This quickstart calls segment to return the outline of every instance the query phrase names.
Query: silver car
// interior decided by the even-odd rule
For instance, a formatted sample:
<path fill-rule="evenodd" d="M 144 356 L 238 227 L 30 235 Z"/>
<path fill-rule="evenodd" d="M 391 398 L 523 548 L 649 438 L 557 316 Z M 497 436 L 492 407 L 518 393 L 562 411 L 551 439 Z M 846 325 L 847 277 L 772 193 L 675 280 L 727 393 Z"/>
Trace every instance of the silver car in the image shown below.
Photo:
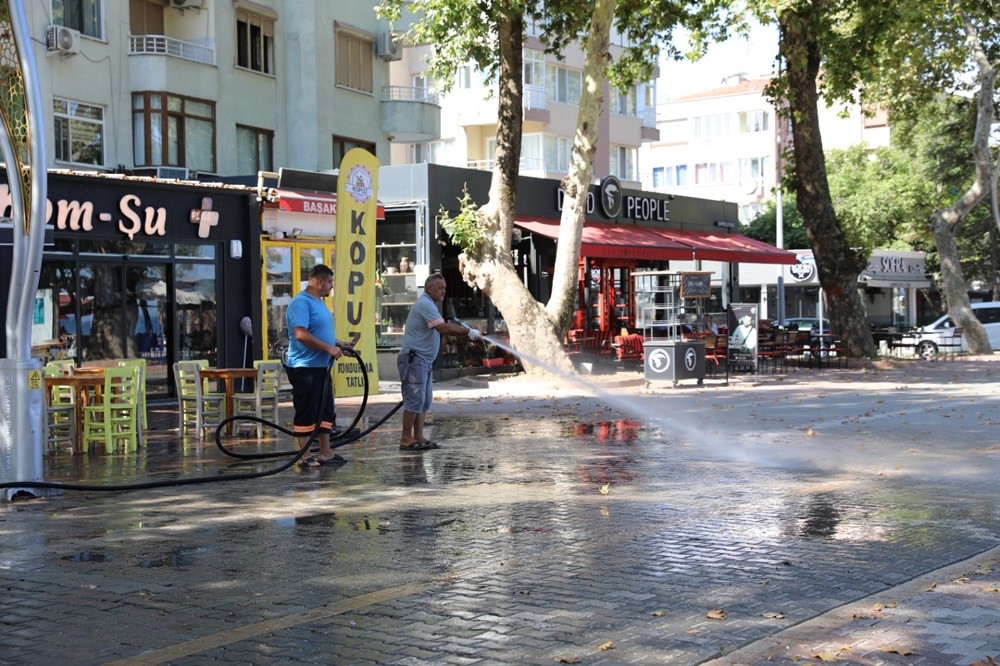
<path fill-rule="evenodd" d="M 955 340 L 954 331 L 955 327 L 949 315 L 946 314 L 930 324 L 915 329 L 903 335 L 898 348 L 913 350 L 913 355 L 929 360 L 937 356 L 943 348 L 955 348 L 954 351 L 967 351 L 967 345 L 964 336 L 959 340 Z M 991 346 L 995 349 L 1000 348 L 1000 302 L 982 302 L 970 304 L 974 313 L 986 330 Z"/>

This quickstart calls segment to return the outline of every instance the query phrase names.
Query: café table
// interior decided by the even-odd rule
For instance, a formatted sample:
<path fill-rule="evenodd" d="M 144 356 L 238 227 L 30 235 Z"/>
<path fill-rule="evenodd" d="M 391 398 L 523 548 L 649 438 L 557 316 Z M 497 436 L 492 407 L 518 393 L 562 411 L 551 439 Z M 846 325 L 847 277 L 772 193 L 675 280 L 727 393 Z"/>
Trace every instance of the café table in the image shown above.
<path fill-rule="evenodd" d="M 224 386 L 226 413 L 227 418 L 233 416 L 233 398 L 235 391 L 235 380 L 243 378 L 257 378 L 257 369 L 253 368 L 202 368 L 198 370 L 200 379 L 206 379 L 221 380 Z M 233 422 L 227 423 L 226 432 L 227 436 L 232 436 L 233 430 Z"/>
<path fill-rule="evenodd" d="M 84 408 L 90 403 L 90 393 L 92 389 L 96 399 L 100 399 L 105 380 L 103 368 L 91 368 L 83 374 L 78 374 L 44 377 L 46 392 L 46 399 L 50 400 L 52 388 L 61 386 L 71 387 L 74 393 L 74 417 L 76 425 L 76 439 L 74 451 L 78 452 L 82 451 L 84 428 Z"/>

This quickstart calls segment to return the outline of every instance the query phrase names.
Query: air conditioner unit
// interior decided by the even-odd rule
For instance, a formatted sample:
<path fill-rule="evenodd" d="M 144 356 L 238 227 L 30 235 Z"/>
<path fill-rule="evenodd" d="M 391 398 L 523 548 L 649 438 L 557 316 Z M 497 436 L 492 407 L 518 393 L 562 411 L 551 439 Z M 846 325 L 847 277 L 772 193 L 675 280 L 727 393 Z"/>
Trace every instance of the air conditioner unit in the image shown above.
<path fill-rule="evenodd" d="M 176 9 L 184 10 L 185 9 L 200 9 L 203 5 L 204 0 L 170 0 L 170 6 Z"/>
<path fill-rule="evenodd" d="M 399 61 L 402 57 L 402 50 L 399 42 L 390 30 L 378 33 L 376 44 L 376 56 L 385 61 Z"/>
<path fill-rule="evenodd" d="M 46 41 L 48 50 L 54 52 L 58 52 L 68 55 L 79 53 L 80 49 L 80 32 L 76 30 L 63 26 L 57 25 L 49 25 L 47 31 L 47 37 Z"/>

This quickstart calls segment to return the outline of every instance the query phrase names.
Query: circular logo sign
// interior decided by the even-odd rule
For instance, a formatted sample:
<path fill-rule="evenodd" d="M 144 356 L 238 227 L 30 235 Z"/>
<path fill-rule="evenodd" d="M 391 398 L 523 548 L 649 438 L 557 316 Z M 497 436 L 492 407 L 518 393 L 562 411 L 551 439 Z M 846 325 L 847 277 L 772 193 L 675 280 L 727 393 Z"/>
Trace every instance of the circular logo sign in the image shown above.
<path fill-rule="evenodd" d="M 647 362 L 649 369 L 656 373 L 665 373 L 670 367 L 670 355 L 666 350 L 657 348 L 652 350 L 647 357 Z"/>
<path fill-rule="evenodd" d="M 601 207 L 605 215 L 610 218 L 617 218 L 621 213 L 623 198 L 621 185 L 618 179 L 613 176 L 607 176 L 600 182 L 600 199 Z"/>
<path fill-rule="evenodd" d="M 684 361 L 685 367 L 688 372 L 693 372 L 695 369 L 697 364 L 698 356 L 694 348 L 689 347 L 685 352 L 684 357 Z"/>
<path fill-rule="evenodd" d="M 789 272 L 796 281 L 802 282 L 810 280 L 815 273 L 815 263 L 811 262 L 804 262 L 800 260 L 794 265 L 788 267 Z"/>
<path fill-rule="evenodd" d="M 372 176 L 368 169 L 362 165 L 356 165 L 349 171 L 345 185 L 345 190 L 358 204 L 363 204 L 374 195 L 372 184 Z"/>

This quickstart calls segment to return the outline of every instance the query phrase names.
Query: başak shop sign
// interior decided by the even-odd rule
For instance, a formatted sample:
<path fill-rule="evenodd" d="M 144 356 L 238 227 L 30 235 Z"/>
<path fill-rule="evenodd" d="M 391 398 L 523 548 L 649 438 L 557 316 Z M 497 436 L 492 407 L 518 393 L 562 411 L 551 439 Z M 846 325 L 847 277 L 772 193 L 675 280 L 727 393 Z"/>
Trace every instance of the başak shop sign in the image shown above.
<path fill-rule="evenodd" d="M 167 208 L 144 205 L 140 196 L 134 193 L 127 193 L 118 198 L 111 211 L 98 211 L 93 201 L 70 199 L 58 199 L 54 204 L 50 198 L 46 203 L 46 223 L 51 225 L 58 231 L 91 232 L 103 225 L 124 234 L 131 241 L 138 237 L 166 236 L 168 213 Z M 190 211 L 189 221 L 197 226 L 197 237 L 208 238 L 212 228 L 219 223 L 219 213 L 212 210 L 212 197 L 202 197 L 201 207 Z M 12 199 L 8 183 L 0 183 L 0 218 L 9 218 L 12 213 Z"/>

